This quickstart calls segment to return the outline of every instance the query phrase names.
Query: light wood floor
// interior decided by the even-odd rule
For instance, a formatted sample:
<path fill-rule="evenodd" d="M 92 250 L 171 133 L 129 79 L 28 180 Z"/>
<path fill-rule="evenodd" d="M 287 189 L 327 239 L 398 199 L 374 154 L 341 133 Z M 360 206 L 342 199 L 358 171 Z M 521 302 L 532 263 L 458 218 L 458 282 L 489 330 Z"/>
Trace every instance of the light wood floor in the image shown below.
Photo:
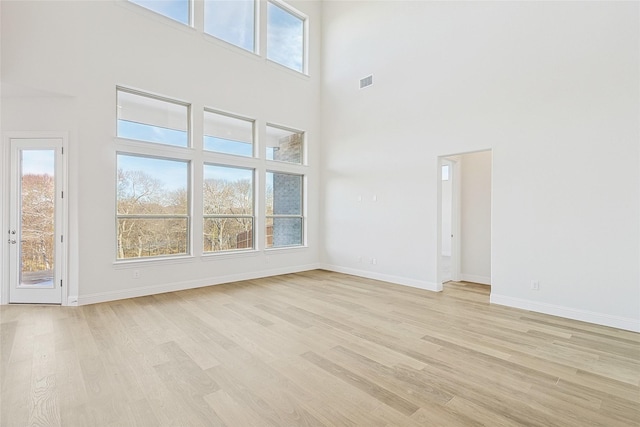
<path fill-rule="evenodd" d="M 47 426 L 285 426 L 308 425 L 343 426 L 637 426 L 640 421 L 640 335 L 628 332 L 489 304 L 487 286 L 451 282 L 440 294 L 334 273 L 315 271 L 75 308 L 20 306 L 1 306 L 1 375 L 0 425 L 6 427 L 34 425 Z"/>

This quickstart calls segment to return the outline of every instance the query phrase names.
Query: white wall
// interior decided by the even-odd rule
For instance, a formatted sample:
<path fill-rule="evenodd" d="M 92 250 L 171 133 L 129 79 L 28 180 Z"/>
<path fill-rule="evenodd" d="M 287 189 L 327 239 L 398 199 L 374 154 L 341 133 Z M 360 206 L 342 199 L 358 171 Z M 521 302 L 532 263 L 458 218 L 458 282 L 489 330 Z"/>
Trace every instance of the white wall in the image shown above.
<path fill-rule="evenodd" d="M 460 196 L 461 200 L 460 221 L 461 225 L 460 236 L 461 243 L 460 256 L 460 279 L 467 281 L 484 284 L 491 284 L 491 151 L 485 151 L 459 155 L 458 166 L 461 172 L 461 181 Z"/>
<path fill-rule="evenodd" d="M 429 288 L 437 288 L 437 156 L 493 149 L 492 301 L 640 331 L 639 221 L 639 30 L 637 2 L 356 2 L 330 1 L 324 3 L 322 120 L 323 126 L 323 202 L 325 249 L 322 257 L 328 268 Z M 373 73 L 374 85 L 359 91 L 358 80 Z M 357 262 L 360 257 L 376 257 L 376 265 Z M 540 281 L 539 291 L 530 290 L 530 280 Z"/>
<path fill-rule="evenodd" d="M 318 265 L 320 242 L 317 194 L 319 190 L 318 170 L 319 146 L 319 90 L 320 2 L 294 1 L 288 2 L 310 17 L 310 77 L 294 72 L 138 7 L 121 1 L 2 2 L 2 83 L 12 94 L 2 98 L 2 131 L 69 130 L 71 229 L 75 249 L 70 262 L 80 303 L 85 303 L 304 269 Z M 198 113 L 206 106 L 255 118 L 262 127 L 267 122 L 308 131 L 308 148 L 308 247 L 251 254 L 199 257 L 173 262 L 162 261 L 124 266 L 115 264 L 115 88 L 117 84 L 192 103 L 195 121 L 202 121 Z M 141 270 L 140 279 L 133 279 L 132 268 Z M 43 92 L 51 98 L 33 97 Z"/>

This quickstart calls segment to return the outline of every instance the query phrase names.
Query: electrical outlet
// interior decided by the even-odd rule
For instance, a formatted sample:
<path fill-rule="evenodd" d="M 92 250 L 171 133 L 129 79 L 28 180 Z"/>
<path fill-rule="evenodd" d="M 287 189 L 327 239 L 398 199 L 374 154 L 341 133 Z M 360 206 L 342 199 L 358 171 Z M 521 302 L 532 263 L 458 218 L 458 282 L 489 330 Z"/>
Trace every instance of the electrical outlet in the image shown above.
<path fill-rule="evenodd" d="M 134 279 L 139 279 L 140 277 L 140 270 L 136 269 L 137 270 L 133 270 L 132 277 Z"/>
<path fill-rule="evenodd" d="M 538 291 L 539 289 L 539 281 L 535 280 L 532 280 L 531 283 L 531 289 L 534 290 Z"/>
<path fill-rule="evenodd" d="M 360 263 L 362 263 L 362 257 L 360 256 L 357 257 L 357 262 Z"/>

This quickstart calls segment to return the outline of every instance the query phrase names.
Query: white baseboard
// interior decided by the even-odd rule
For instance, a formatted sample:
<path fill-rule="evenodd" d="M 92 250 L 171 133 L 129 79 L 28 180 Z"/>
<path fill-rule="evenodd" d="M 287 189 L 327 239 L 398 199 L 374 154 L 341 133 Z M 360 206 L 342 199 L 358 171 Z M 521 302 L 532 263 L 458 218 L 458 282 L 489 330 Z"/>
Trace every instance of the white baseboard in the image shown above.
<path fill-rule="evenodd" d="M 461 273 L 459 276 L 460 280 L 463 281 L 481 284 L 488 285 L 492 284 L 491 283 L 491 277 L 473 275 Z"/>
<path fill-rule="evenodd" d="M 491 303 L 557 316 L 615 328 L 636 332 L 640 332 L 640 319 L 627 318 L 572 308 L 517 298 L 491 293 L 490 300 Z"/>
<path fill-rule="evenodd" d="M 406 286 L 432 291 L 442 291 L 441 287 L 439 288 L 436 283 L 413 279 L 397 276 L 362 270 L 346 267 L 328 264 L 322 264 L 320 268 L 325 270 L 357 276 Z"/>
<path fill-rule="evenodd" d="M 320 264 L 308 264 L 310 265 L 297 266 L 252 272 L 206 278 L 195 280 L 162 284 L 115 291 L 96 293 L 77 297 L 77 303 L 68 305 L 85 305 L 118 300 L 158 294 L 202 287 L 210 286 L 239 281 L 256 279 L 317 269 L 321 268 Z"/>

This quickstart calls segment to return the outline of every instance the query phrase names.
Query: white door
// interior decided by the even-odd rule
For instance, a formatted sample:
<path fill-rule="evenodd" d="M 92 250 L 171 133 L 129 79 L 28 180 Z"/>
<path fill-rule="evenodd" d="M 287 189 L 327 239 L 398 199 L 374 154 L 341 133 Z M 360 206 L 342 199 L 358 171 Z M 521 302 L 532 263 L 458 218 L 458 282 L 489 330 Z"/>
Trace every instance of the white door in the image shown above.
<path fill-rule="evenodd" d="M 10 142 L 11 159 L 10 200 L 10 227 L 7 242 L 9 246 L 9 274 L 10 280 L 9 303 L 35 303 L 62 304 L 62 270 L 64 265 L 63 216 L 63 142 L 61 138 L 34 139 L 12 138 Z"/>

